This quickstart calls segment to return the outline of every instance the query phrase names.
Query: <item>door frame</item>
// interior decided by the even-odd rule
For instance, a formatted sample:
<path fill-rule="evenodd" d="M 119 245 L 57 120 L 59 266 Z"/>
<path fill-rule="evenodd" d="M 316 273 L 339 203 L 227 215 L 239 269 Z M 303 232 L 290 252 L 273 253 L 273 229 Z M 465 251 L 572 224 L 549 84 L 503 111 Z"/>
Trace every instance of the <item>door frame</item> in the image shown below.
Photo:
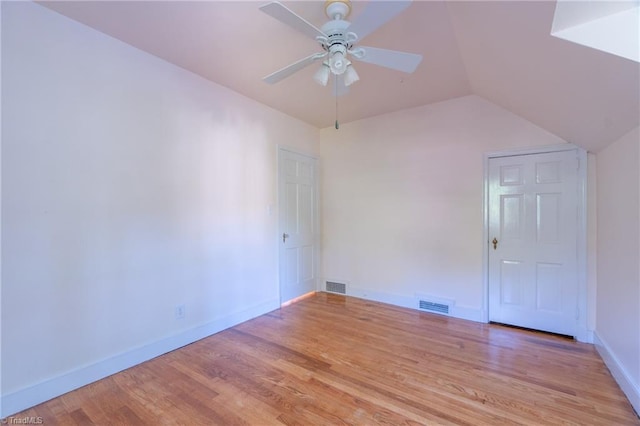
<path fill-rule="evenodd" d="M 306 157 L 314 161 L 314 192 L 315 202 L 314 221 L 313 225 L 314 239 L 313 243 L 314 247 L 315 287 L 315 291 L 319 291 L 321 254 L 320 253 L 320 213 L 321 209 L 320 190 L 320 159 L 316 156 L 298 149 L 283 145 L 276 145 L 276 154 L 276 218 L 277 222 L 276 227 L 277 234 L 275 239 L 276 243 L 277 263 L 277 277 L 278 299 L 281 307 L 284 301 L 282 300 L 281 273 L 282 265 L 281 237 L 284 231 L 282 228 L 283 220 L 281 208 L 281 190 L 283 166 L 282 159 L 282 154 L 286 152 Z"/>
<path fill-rule="evenodd" d="M 588 329 L 588 297 L 587 262 L 587 151 L 573 144 L 565 143 L 566 144 L 551 145 L 527 148 L 506 150 L 485 153 L 483 163 L 484 174 L 483 179 L 483 264 L 483 298 L 482 321 L 488 324 L 489 320 L 489 191 L 489 160 L 495 158 L 535 154 L 550 153 L 566 151 L 577 151 L 579 166 L 577 177 L 577 202 L 578 206 L 577 229 L 577 275 L 578 287 L 576 313 L 576 334 L 575 338 L 579 341 L 592 343 L 593 338 Z"/>

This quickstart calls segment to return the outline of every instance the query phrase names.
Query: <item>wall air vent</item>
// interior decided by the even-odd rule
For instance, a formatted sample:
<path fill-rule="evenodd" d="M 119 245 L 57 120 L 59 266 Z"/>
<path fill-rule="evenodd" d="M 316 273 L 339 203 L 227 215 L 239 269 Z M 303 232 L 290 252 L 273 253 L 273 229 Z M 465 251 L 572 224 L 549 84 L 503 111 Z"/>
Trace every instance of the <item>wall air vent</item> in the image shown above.
<path fill-rule="evenodd" d="M 346 294 L 346 284 L 342 283 L 327 281 L 326 282 L 326 291 L 334 293 L 345 294 Z"/>
<path fill-rule="evenodd" d="M 436 313 L 444 314 L 448 315 L 453 304 L 452 302 L 446 301 L 437 301 L 425 299 L 420 299 L 418 306 L 420 310 Z"/>

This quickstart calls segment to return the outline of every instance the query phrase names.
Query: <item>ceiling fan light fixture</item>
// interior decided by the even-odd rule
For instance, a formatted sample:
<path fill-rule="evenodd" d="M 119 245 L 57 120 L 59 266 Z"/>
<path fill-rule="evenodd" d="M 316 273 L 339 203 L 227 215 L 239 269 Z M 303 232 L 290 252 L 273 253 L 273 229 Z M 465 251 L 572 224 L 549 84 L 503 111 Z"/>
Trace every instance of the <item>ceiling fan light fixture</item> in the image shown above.
<path fill-rule="evenodd" d="M 344 75 L 344 82 L 345 86 L 349 86 L 354 83 L 360 79 L 359 76 L 355 70 L 355 69 L 350 63 L 346 68 Z"/>
<path fill-rule="evenodd" d="M 319 69 L 318 69 L 314 75 L 314 80 L 318 83 L 323 86 L 327 86 L 328 82 L 331 72 L 331 70 L 329 66 L 326 62 L 323 62 Z"/>
<path fill-rule="evenodd" d="M 346 71 L 347 67 L 350 63 L 345 57 L 344 53 L 342 51 L 338 51 L 333 53 L 329 61 L 329 65 L 332 73 L 337 75 L 341 75 Z"/>

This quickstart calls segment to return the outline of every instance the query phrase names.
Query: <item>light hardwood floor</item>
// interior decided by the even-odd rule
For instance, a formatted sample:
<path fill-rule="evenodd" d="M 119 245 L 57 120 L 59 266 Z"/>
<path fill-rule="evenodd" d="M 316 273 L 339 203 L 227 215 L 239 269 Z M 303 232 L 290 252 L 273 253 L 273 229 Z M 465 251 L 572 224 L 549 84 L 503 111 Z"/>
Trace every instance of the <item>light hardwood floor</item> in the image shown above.
<path fill-rule="evenodd" d="M 314 296 L 242 324 L 42 404 L 14 417 L 40 416 L 45 424 L 113 425 L 172 424 L 331 425 L 356 424 L 416 425 L 565 424 L 640 425 L 640 421 L 598 355 L 593 346 L 546 334 L 460 320 L 343 296 L 319 293 Z"/>

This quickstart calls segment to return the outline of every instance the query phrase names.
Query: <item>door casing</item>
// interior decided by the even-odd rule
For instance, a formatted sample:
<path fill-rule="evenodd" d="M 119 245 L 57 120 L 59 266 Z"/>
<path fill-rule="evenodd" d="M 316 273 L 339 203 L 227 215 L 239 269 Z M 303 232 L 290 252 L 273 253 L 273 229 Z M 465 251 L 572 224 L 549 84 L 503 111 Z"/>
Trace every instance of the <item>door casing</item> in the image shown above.
<path fill-rule="evenodd" d="M 489 322 L 489 249 L 490 245 L 489 236 L 489 159 L 494 158 L 532 154 L 568 151 L 576 150 L 579 161 L 577 193 L 578 214 L 577 223 L 577 263 L 578 297 L 576 335 L 577 341 L 593 343 L 592 333 L 588 329 L 588 298 L 587 273 L 587 152 L 574 144 L 562 144 L 484 153 L 484 173 L 483 214 L 484 225 L 483 234 L 483 303 L 482 318 L 484 322 Z"/>

